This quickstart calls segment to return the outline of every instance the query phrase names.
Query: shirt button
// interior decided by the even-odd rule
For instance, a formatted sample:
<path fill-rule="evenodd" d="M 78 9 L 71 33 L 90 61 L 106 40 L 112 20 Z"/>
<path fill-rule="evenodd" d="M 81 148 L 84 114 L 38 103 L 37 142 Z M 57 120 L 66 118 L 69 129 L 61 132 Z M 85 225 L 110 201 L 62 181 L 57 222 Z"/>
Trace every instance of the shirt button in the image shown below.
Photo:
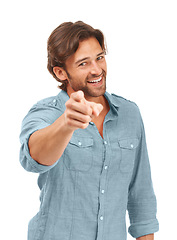
<path fill-rule="evenodd" d="M 100 220 L 102 221 L 103 220 L 103 216 L 100 216 Z"/>
<path fill-rule="evenodd" d="M 56 99 L 54 99 L 53 102 L 54 104 L 56 101 Z"/>
<path fill-rule="evenodd" d="M 106 170 L 108 167 L 106 164 L 104 168 Z"/>
<path fill-rule="evenodd" d="M 107 145 L 107 141 L 104 141 L 104 144 Z"/>
<path fill-rule="evenodd" d="M 79 141 L 78 144 L 80 146 L 83 144 Z"/>
<path fill-rule="evenodd" d="M 130 145 L 132 149 L 134 146 L 133 144 Z"/>
<path fill-rule="evenodd" d="M 101 190 L 101 193 L 104 194 L 105 190 Z"/>

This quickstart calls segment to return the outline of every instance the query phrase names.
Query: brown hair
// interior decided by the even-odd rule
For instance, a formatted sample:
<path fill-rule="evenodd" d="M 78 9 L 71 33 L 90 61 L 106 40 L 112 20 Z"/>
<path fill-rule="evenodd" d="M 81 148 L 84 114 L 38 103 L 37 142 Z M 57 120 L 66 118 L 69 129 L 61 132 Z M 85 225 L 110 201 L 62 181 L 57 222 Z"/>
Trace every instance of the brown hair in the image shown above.
<path fill-rule="evenodd" d="M 70 22 L 65 22 L 58 26 L 51 34 L 48 39 L 47 45 L 48 57 L 48 63 L 47 67 L 49 71 L 57 81 L 62 82 L 62 84 L 58 87 L 61 89 L 65 91 L 66 91 L 67 81 L 68 80 L 62 81 L 56 77 L 55 72 L 54 74 L 53 69 L 55 66 L 62 67 L 66 71 L 65 62 L 70 56 L 76 52 L 79 46 L 79 42 L 87 39 L 91 37 L 95 37 L 98 41 L 101 47 L 105 52 L 106 54 L 106 48 L 104 40 L 104 36 L 102 32 L 100 30 L 92 28 L 91 26 L 81 21 L 78 21 L 74 23 Z"/>

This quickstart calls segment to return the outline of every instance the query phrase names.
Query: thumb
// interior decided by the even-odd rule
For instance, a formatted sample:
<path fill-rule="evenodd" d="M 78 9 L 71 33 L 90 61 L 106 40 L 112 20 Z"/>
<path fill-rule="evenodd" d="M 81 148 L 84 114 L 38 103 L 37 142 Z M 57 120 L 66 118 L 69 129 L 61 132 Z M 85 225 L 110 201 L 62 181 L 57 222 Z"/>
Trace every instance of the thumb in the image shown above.
<path fill-rule="evenodd" d="M 84 94 L 82 90 L 79 90 L 77 93 L 77 95 L 80 101 L 84 99 Z"/>

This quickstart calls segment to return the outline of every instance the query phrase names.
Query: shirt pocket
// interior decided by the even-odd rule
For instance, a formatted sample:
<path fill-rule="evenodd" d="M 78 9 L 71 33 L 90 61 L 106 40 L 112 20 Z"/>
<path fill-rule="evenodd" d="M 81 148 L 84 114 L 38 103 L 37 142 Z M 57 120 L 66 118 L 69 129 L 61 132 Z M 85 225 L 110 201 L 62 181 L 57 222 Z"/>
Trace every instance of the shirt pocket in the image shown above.
<path fill-rule="evenodd" d="M 93 138 L 89 137 L 85 137 L 75 136 L 73 135 L 65 150 L 64 163 L 66 167 L 68 170 L 77 171 L 87 171 L 91 168 L 93 160 Z"/>
<path fill-rule="evenodd" d="M 120 149 L 121 149 L 121 156 L 120 167 L 120 171 L 125 172 L 131 172 L 133 170 L 134 164 L 135 159 L 136 149 L 139 143 L 139 140 L 136 138 L 128 138 L 130 139 L 126 139 L 120 140 L 118 141 Z"/>

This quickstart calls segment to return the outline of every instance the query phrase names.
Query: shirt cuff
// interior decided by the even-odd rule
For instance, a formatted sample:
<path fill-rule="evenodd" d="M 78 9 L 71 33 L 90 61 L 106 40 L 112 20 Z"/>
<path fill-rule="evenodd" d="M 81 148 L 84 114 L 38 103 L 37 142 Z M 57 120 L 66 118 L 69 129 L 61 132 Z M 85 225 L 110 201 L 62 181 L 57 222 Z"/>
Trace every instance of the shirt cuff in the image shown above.
<path fill-rule="evenodd" d="M 152 234 L 158 231 L 159 229 L 159 224 L 157 219 L 154 219 L 146 221 L 142 222 L 136 223 L 131 224 L 131 225 L 128 230 L 128 231 L 132 237 L 136 238 L 150 234 Z"/>

